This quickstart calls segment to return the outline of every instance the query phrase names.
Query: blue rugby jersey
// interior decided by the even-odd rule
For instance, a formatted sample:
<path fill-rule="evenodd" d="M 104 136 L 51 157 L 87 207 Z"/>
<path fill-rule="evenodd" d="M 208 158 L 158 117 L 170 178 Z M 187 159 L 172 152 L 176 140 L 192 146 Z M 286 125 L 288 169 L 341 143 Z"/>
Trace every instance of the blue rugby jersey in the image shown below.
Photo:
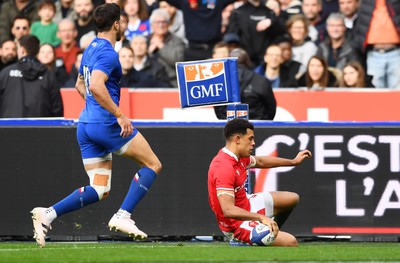
<path fill-rule="evenodd" d="M 114 103 L 119 106 L 120 96 L 120 81 L 122 74 L 122 70 L 118 54 L 108 40 L 96 37 L 84 51 L 79 71 L 80 74 L 84 76 L 86 91 L 86 104 L 79 117 L 79 122 L 86 123 L 98 123 L 115 121 L 116 117 L 101 106 L 94 98 L 89 89 L 93 69 L 94 70 L 100 70 L 108 76 L 108 79 L 105 85 Z"/>

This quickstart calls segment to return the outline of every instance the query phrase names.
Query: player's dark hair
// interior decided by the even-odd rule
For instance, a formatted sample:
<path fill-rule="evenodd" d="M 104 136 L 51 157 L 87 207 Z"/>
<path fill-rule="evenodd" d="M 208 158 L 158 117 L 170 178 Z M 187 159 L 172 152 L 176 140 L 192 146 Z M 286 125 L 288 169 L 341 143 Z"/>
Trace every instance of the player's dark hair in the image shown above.
<path fill-rule="evenodd" d="M 255 130 L 254 129 L 254 125 L 248 121 L 249 120 L 236 118 L 235 119 L 228 121 L 224 128 L 224 135 L 225 139 L 229 139 L 232 136 L 236 134 L 239 134 L 244 135 L 247 133 L 247 129 Z"/>
<path fill-rule="evenodd" d="M 113 25 L 115 21 L 119 21 L 121 12 L 120 8 L 117 4 L 113 3 L 109 3 L 98 6 L 93 13 L 94 23 L 97 31 L 100 32 L 109 31 Z"/>
<path fill-rule="evenodd" d="M 32 35 L 25 35 L 20 38 L 19 43 L 20 47 L 23 47 L 25 50 L 28 56 L 32 57 L 37 55 L 39 52 L 40 46 L 40 42 L 38 38 L 36 36 Z"/>

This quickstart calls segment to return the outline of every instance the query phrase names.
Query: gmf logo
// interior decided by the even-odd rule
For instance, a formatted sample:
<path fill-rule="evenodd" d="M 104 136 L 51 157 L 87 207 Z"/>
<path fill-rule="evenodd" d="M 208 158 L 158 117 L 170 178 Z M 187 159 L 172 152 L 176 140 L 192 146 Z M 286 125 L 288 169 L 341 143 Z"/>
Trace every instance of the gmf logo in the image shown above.
<path fill-rule="evenodd" d="M 186 81 L 193 81 L 209 79 L 215 77 L 224 73 L 224 63 L 222 62 L 213 62 L 211 63 L 202 63 L 189 65 L 185 65 L 184 68 L 185 75 Z"/>

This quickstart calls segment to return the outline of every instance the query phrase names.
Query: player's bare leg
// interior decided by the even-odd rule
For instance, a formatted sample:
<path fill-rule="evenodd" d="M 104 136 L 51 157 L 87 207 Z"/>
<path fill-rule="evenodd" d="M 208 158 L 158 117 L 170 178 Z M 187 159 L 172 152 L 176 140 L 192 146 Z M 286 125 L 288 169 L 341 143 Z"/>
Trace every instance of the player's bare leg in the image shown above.
<path fill-rule="evenodd" d="M 279 192 L 271 192 L 274 202 L 274 219 L 277 223 L 279 228 L 281 228 L 284 223 L 287 219 L 292 211 L 297 205 L 299 201 L 299 195 L 293 192 L 281 191 L 277 191 Z"/>
<path fill-rule="evenodd" d="M 283 231 L 279 231 L 278 235 L 275 237 L 275 241 L 270 245 L 275 246 L 298 246 L 298 244 L 297 240 L 294 236 L 289 233 Z"/>
<path fill-rule="evenodd" d="M 134 138 L 133 138 L 123 156 L 133 160 L 139 164 L 142 167 L 136 175 L 134 180 L 138 179 L 141 171 L 145 174 L 142 178 L 146 176 L 152 176 L 148 173 L 158 174 L 161 170 L 161 164 L 157 157 L 152 150 L 150 146 L 143 136 L 138 132 Z M 147 238 L 147 234 L 139 229 L 131 218 L 131 213 L 136 205 L 145 193 L 142 193 L 140 197 L 139 196 L 133 205 L 129 199 L 129 196 L 137 196 L 135 186 L 131 185 L 126 198 L 119 211 L 113 216 L 109 222 L 109 226 L 110 230 L 120 231 L 127 234 L 133 238 L 141 240 Z M 151 185 L 153 178 L 151 182 L 147 182 L 146 192 Z M 128 207 L 129 208 L 121 209 L 124 207 Z"/>

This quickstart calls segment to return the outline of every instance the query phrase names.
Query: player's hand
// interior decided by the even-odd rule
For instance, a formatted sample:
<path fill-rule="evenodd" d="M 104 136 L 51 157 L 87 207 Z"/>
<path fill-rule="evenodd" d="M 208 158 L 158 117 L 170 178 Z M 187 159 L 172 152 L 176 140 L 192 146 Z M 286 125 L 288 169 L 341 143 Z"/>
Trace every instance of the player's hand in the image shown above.
<path fill-rule="evenodd" d="M 131 122 L 125 115 L 121 115 L 118 119 L 117 117 L 117 121 L 121 128 L 121 130 L 120 137 L 121 135 L 124 139 L 133 133 L 133 127 Z"/>
<path fill-rule="evenodd" d="M 266 216 L 262 216 L 264 217 L 259 221 L 263 224 L 268 226 L 270 230 L 274 235 L 275 238 L 278 235 L 279 229 L 279 228 L 276 222 L 272 219 Z"/>
<path fill-rule="evenodd" d="M 308 150 L 302 150 L 304 151 L 300 151 L 295 158 L 294 161 L 296 165 L 302 163 L 304 159 L 309 158 L 313 157 L 312 156 L 311 152 Z"/>

